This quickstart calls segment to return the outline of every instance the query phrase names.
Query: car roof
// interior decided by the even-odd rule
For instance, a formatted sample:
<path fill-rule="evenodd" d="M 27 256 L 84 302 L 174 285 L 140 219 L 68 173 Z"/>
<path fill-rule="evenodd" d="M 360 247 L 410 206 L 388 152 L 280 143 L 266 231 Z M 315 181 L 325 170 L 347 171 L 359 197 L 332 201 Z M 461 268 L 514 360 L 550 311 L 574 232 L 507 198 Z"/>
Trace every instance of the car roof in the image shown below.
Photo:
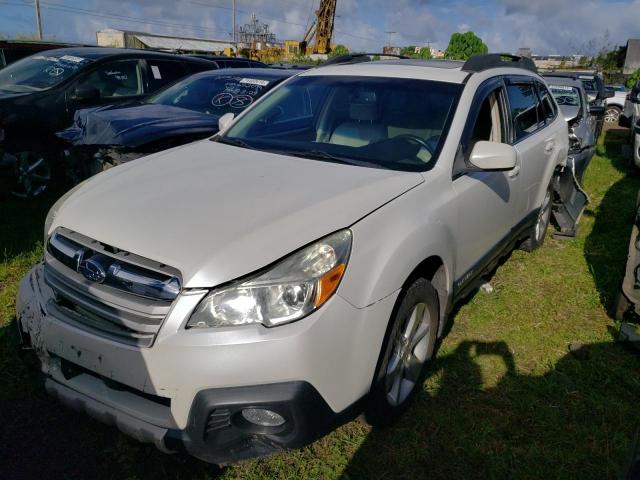
<path fill-rule="evenodd" d="M 559 85 L 575 87 L 575 88 L 582 89 L 583 87 L 582 83 L 578 80 L 568 77 L 563 76 L 543 75 L 543 77 L 547 82 L 548 84 L 553 85 Z"/>
<path fill-rule="evenodd" d="M 159 52 L 151 50 L 141 49 L 118 48 L 102 47 L 71 47 L 67 48 L 53 49 L 45 51 L 49 55 L 68 55 L 95 60 L 99 60 L 106 57 L 118 56 L 127 57 L 134 56 L 148 58 L 158 57 L 178 59 L 186 59 L 193 62 L 208 62 L 206 60 L 185 56 L 179 56 L 171 53 Z"/>
<path fill-rule="evenodd" d="M 300 76 L 340 75 L 367 76 L 376 76 L 394 78 L 406 78 L 439 81 L 463 84 L 473 75 L 492 72 L 498 75 L 525 75 L 534 78 L 540 78 L 534 63 L 530 59 L 507 54 L 485 54 L 473 56 L 467 61 L 436 59 L 414 59 L 403 57 L 393 59 L 369 60 L 364 58 L 383 54 L 352 54 L 335 57 L 304 73 Z"/>
<path fill-rule="evenodd" d="M 278 79 L 287 78 L 301 72 L 298 70 L 276 69 L 264 68 L 222 68 L 224 69 L 210 70 L 195 74 L 193 77 L 211 77 L 224 76 L 245 77 L 259 79 Z"/>
<path fill-rule="evenodd" d="M 454 65 L 451 61 L 440 60 L 399 59 L 397 60 L 362 61 L 359 62 L 329 65 L 302 71 L 301 76 L 347 75 L 362 76 L 373 76 L 437 80 L 454 83 L 463 83 L 469 73 L 461 70 L 463 62 L 458 62 Z"/>

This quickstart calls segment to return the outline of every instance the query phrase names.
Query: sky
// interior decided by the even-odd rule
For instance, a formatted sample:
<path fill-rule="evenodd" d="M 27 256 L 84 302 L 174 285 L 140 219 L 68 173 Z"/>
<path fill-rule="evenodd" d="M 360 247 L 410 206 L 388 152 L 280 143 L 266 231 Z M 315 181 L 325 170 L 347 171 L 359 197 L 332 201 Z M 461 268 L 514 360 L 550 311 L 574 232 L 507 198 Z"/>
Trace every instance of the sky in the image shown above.
<path fill-rule="evenodd" d="M 473 31 L 483 39 L 492 52 L 514 52 L 520 47 L 530 47 L 534 54 L 592 54 L 605 47 L 625 44 L 628 38 L 640 38 L 640 0 L 619 1 L 569 0 L 475 0 L 464 2 L 452 0 L 337 0 L 334 42 L 344 44 L 352 50 L 378 52 L 389 42 L 395 46 L 428 45 L 445 49 L 452 32 Z M 95 44 L 95 32 L 100 29 L 111 28 L 202 38 L 229 39 L 232 29 L 231 0 L 41 0 L 43 30 L 45 38 L 71 42 Z M 236 0 L 237 24 L 249 22 L 252 11 L 263 22 L 268 24 L 279 40 L 301 39 L 320 0 Z M 0 36 L 32 35 L 35 31 L 34 0 L 0 0 Z"/>

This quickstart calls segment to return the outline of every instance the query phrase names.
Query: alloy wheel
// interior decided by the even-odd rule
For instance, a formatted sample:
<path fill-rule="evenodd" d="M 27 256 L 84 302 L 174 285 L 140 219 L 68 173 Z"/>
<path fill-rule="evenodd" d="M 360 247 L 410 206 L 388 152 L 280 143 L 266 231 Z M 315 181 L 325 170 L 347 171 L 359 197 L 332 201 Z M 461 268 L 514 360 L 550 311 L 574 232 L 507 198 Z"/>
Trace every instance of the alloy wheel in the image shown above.
<path fill-rule="evenodd" d="M 37 196 L 45 191 L 51 180 L 51 172 L 49 164 L 45 158 L 38 155 L 33 152 L 21 152 L 17 154 L 16 172 L 17 180 L 17 188 L 12 193 L 16 196 L 24 198 Z"/>
<path fill-rule="evenodd" d="M 432 326 L 432 320 L 427 307 L 425 303 L 418 303 L 413 309 L 411 313 L 399 329 L 394 340 L 385 375 L 385 384 L 389 405 L 396 406 L 402 404 L 409 396 L 415 387 L 428 354 L 430 333 Z"/>
<path fill-rule="evenodd" d="M 620 115 L 620 111 L 614 108 L 610 108 L 606 110 L 604 120 L 607 123 L 618 123 Z"/>

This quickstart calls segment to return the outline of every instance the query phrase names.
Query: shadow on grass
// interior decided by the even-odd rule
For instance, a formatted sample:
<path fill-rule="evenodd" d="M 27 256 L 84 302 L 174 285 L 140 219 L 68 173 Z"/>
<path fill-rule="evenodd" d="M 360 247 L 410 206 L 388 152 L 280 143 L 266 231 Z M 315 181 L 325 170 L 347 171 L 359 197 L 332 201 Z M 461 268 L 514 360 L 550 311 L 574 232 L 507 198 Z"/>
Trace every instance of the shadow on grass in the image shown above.
<path fill-rule="evenodd" d="M 439 357 L 430 368 L 425 390 L 420 392 L 413 405 L 397 425 L 387 429 L 373 429 L 342 474 L 347 479 L 418 478 L 591 478 L 595 479 L 616 478 L 628 468 L 634 426 L 640 419 L 640 412 L 636 406 L 640 385 L 637 375 L 640 359 L 613 343 L 592 344 L 565 356 L 543 376 L 526 375 L 516 371 L 511 351 L 504 342 L 463 341 L 452 353 Z M 483 387 L 483 366 L 487 362 L 494 366 L 501 362 L 502 377 L 491 387 Z"/>
<path fill-rule="evenodd" d="M 634 217 L 636 200 L 640 186 L 640 177 L 636 176 L 629 161 L 623 158 L 621 154 L 621 148 L 628 134 L 626 129 L 611 129 L 606 131 L 604 145 L 598 146 L 603 148 L 615 168 L 626 175 L 607 190 L 596 212 L 588 211 L 595 216 L 595 223 L 584 244 L 584 254 L 592 274 L 603 305 L 610 311 L 622 281 L 627 256 L 629 237 Z"/>
<path fill-rule="evenodd" d="M 35 198 L 23 199 L 8 195 L 0 200 L 0 262 L 8 261 L 21 254 L 33 251 L 37 244 L 42 242 L 45 217 L 49 209 L 63 192 L 55 189 Z"/>

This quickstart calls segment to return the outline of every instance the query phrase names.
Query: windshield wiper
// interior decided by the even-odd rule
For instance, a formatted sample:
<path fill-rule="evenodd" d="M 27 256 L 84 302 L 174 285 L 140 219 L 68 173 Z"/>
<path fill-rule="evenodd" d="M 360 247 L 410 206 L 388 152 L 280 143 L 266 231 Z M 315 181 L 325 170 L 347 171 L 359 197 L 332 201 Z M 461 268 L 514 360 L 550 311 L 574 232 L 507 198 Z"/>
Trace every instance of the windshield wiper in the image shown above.
<path fill-rule="evenodd" d="M 372 166 L 378 168 L 388 168 L 379 164 L 355 159 L 338 156 L 332 154 L 323 150 L 311 150 L 307 151 L 291 151 L 277 152 L 282 154 L 305 158 L 321 160 L 325 160 L 337 163 L 346 164 L 356 166 Z"/>
<path fill-rule="evenodd" d="M 225 144 L 239 147 L 249 149 L 256 149 L 245 141 L 240 139 L 223 137 L 220 137 L 214 141 Z"/>

